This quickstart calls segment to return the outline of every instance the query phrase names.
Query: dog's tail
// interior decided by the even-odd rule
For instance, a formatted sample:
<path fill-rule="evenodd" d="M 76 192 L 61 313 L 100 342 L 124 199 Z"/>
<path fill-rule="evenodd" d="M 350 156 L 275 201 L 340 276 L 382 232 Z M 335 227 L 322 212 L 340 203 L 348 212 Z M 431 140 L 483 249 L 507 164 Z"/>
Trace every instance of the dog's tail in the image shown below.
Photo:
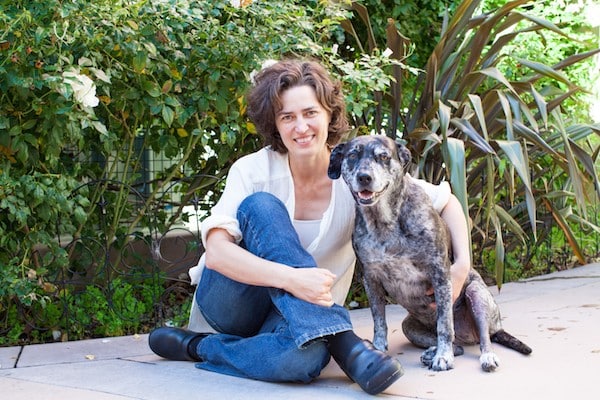
<path fill-rule="evenodd" d="M 518 339 L 502 329 L 492 335 L 491 336 L 491 340 L 502 345 L 517 351 L 522 354 L 529 355 L 532 351 L 532 349 L 524 343 Z"/>

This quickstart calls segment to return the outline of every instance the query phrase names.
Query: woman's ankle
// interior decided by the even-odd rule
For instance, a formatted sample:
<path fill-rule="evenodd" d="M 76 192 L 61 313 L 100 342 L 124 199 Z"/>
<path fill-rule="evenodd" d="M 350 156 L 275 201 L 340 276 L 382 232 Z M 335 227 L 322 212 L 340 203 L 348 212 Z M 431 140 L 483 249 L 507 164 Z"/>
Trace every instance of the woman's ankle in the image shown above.
<path fill-rule="evenodd" d="M 362 339 L 355 334 L 353 330 L 341 332 L 332 335 L 327 336 L 327 345 L 331 355 L 336 359 L 342 358 L 347 355 L 354 346 L 358 343 L 362 342 Z"/>

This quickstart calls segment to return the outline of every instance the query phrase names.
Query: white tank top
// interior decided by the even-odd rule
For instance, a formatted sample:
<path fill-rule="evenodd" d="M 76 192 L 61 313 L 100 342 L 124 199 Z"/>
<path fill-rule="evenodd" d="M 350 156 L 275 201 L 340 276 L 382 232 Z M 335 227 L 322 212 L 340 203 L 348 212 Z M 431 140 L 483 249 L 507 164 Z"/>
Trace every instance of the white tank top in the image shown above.
<path fill-rule="evenodd" d="M 320 225 L 322 220 L 299 220 L 293 219 L 293 225 L 295 229 L 299 236 L 302 246 L 306 249 L 317 237 L 319 233 Z"/>

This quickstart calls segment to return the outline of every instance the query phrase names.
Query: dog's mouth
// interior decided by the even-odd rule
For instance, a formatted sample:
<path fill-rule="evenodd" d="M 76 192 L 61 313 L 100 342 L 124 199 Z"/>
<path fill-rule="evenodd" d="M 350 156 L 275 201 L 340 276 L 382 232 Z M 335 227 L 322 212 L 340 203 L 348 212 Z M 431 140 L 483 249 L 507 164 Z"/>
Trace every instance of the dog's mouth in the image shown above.
<path fill-rule="evenodd" d="M 365 190 L 364 190 L 357 193 L 357 196 L 360 201 L 365 201 L 369 202 L 370 201 L 375 197 L 375 193 L 371 191 Z"/>
<path fill-rule="evenodd" d="M 382 190 L 383 191 L 376 192 L 365 190 L 355 192 L 355 197 L 358 203 L 362 205 L 370 205 L 375 203 L 379 196 L 379 195 L 383 193 L 387 187 Z"/>

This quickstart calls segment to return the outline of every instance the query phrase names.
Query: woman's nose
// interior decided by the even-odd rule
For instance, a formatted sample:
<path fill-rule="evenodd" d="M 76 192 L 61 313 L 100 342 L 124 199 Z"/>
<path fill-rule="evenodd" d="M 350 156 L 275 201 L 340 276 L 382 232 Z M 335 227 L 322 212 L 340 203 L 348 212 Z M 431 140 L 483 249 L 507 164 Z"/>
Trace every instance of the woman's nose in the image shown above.
<path fill-rule="evenodd" d="M 295 126 L 296 131 L 300 133 L 303 133 L 307 131 L 308 129 L 308 125 L 304 119 L 305 118 L 297 118 Z"/>

